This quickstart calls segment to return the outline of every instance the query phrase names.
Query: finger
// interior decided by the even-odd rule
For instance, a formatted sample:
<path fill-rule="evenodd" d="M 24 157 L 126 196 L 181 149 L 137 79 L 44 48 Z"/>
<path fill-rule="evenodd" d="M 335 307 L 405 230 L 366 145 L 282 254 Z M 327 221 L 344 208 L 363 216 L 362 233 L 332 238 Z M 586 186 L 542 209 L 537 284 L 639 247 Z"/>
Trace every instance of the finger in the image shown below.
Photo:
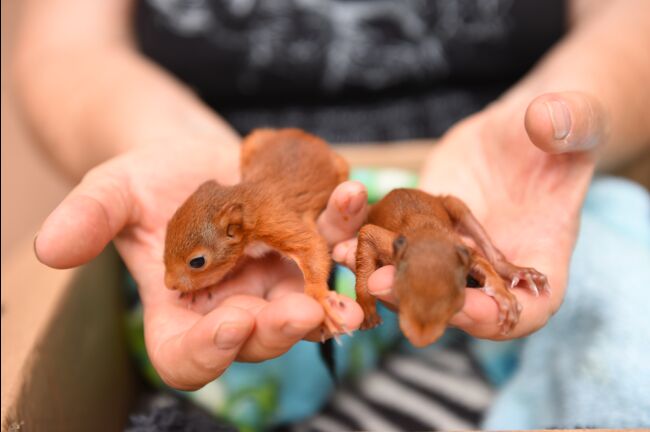
<path fill-rule="evenodd" d="M 347 267 L 353 271 L 355 271 L 356 263 L 356 259 L 357 237 L 338 243 L 334 248 L 332 252 L 332 258 L 334 261 Z"/>
<path fill-rule="evenodd" d="M 153 364 L 162 379 L 172 387 L 183 390 L 195 390 L 219 377 L 235 359 L 241 347 L 254 329 L 255 323 L 254 315 L 241 308 L 226 305 L 219 307 L 197 320 L 194 312 L 175 307 L 160 307 L 153 315 L 145 313 L 145 328 L 147 347 L 153 347 L 149 353 Z M 185 330 L 178 329 L 186 326 Z"/>
<path fill-rule="evenodd" d="M 319 231 L 326 239 L 329 245 L 333 245 L 354 236 L 362 224 L 366 216 L 367 210 L 367 192 L 364 185 L 357 181 L 347 181 L 338 185 L 331 195 L 326 208 L 318 219 L 317 223 Z"/>
<path fill-rule="evenodd" d="M 118 169 L 111 170 L 101 167 L 88 173 L 81 182 L 48 217 L 42 226 L 34 243 L 34 249 L 38 259 L 46 265 L 56 268 L 68 268 L 80 265 L 96 257 L 126 224 L 130 218 L 133 205 L 128 180 Z"/>
<path fill-rule="evenodd" d="M 337 309 L 337 310 L 344 324 L 345 328 L 348 332 L 352 332 L 358 329 L 363 319 L 363 312 L 360 306 L 355 300 L 344 295 L 339 295 L 339 300 L 344 304 Z M 321 342 L 323 338 L 329 338 L 333 336 L 325 329 L 322 333 L 321 328 L 323 327 L 320 325 L 311 331 L 305 338 L 305 339 L 316 342 Z"/>
<path fill-rule="evenodd" d="M 251 362 L 261 361 L 277 357 L 283 354 L 310 332 L 320 326 L 323 320 L 323 309 L 315 300 L 306 295 L 298 293 L 292 293 L 270 302 L 260 298 L 255 302 L 250 303 L 248 311 L 256 316 L 256 328 L 244 345 L 239 353 L 237 360 Z M 241 296 L 235 296 L 228 299 L 223 303 L 230 305 L 241 304 Z"/>
<path fill-rule="evenodd" d="M 396 307 L 398 300 L 394 293 L 392 288 L 396 270 L 394 266 L 388 265 L 389 266 L 384 266 L 376 270 L 368 279 L 368 291 L 378 299 L 382 301 L 390 307 Z"/>
<path fill-rule="evenodd" d="M 526 130 L 532 142 L 543 151 L 554 154 L 592 150 L 603 140 L 607 129 L 606 114 L 599 102 L 594 98 L 584 93 L 578 92 L 561 92 L 541 95 L 532 101 L 525 114 L 525 124 Z"/>
<path fill-rule="evenodd" d="M 465 289 L 465 302 L 461 311 L 454 315 L 450 321 L 450 325 L 460 328 L 473 336 L 483 338 L 489 338 L 500 335 L 500 330 L 498 326 L 498 309 L 494 300 L 477 289 Z"/>

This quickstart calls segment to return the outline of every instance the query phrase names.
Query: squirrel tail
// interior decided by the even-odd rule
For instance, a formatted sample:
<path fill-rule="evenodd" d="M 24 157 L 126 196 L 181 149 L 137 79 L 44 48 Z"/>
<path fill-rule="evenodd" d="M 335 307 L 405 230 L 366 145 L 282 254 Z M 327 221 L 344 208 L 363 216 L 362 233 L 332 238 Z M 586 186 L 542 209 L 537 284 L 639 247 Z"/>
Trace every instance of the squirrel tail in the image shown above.
<path fill-rule="evenodd" d="M 334 383 L 338 384 L 339 381 L 336 372 L 334 340 L 330 338 L 319 345 L 320 356 Z M 336 272 L 336 266 L 333 264 L 328 281 L 328 286 L 330 290 L 335 290 Z"/>

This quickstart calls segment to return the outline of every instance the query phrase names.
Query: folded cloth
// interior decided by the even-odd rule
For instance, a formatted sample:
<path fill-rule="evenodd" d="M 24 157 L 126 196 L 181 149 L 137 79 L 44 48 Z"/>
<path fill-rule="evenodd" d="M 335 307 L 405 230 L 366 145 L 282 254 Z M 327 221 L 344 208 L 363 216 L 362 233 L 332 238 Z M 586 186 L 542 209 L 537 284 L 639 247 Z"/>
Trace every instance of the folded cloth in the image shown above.
<path fill-rule="evenodd" d="M 544 328 L 527 338 L 521 349 L 517 369 L 505 385 L 485 418 L 483 426 L 487 429 L 510 429 L 596 427 L 611 428 L 650 426 L 650 195 L 642 187 L 620 179 L 605 178 L 596 180 L 590 189 L 582 214 L 580 233 L 571 265 L 568 289 L 562 307 Z M 494 342 L 477 341 L 474 349 L 483 354 L 488 372 L 498 381 L 512 365 L 512 355 L 503 344 L 499 345 L 501 365 L 496 363 Z"/>

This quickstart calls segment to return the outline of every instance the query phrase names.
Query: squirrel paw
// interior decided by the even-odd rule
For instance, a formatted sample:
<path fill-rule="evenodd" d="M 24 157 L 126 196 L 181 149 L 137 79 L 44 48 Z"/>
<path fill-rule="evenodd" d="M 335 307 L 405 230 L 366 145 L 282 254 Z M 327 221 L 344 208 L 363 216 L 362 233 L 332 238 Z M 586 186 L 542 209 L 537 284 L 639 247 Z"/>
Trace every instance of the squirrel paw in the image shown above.
<path fill-rule="evenodd" d="M 382 320 L 373 304 L 373 307 L 362 307 L 364 314 L 364 319 L 360 326 L 360 330 L 368 330 L 372 329 L 376 327 L 382 323 Z"/>
<path fill-rule="evenodd" d="M 506 289 L 495 290 L 492 286 L 486 285 L 482 289 L 485 293 L 493 298 L 497 304 L 499 311 L 498 320 L 498 324 L 503 335 L 509 334 L 518 322 L 520 314 L 523 308 L 514 295 Z"/>
<path fill-rule="evenodd" d="M 336 309 L 344 309 L 344 302 L 339 299 L 339 294 L 333 291 L 329 291 L 327 295 L 319 299 L 318 300 L 325 312 L 324 325 L 325 327 L 336 340 L 336 336 L 343 333 L 350 334 L 349 330 L 346 327 L 344 322 L 339 313 Z"/>

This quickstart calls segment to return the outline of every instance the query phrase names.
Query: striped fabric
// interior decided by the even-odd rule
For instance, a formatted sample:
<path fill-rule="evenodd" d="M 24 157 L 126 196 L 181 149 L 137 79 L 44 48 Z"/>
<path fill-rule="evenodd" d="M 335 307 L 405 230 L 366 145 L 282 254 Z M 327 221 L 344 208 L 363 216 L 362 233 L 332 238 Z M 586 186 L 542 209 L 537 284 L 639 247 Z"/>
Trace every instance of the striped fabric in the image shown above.
<path fill-rule="evenodd" d="M 393 432 L 429 430 L 452 430 L 477 429 L 484 411 L 492 400 L 493 392 L 469 353 L 465 341 L 455 344 L 423 350 L 403 351 L 389 355 L 378 368 L 365 375 L 352 385 L 344 385 L 335 392 L 332 398 L 320 413 L 307 420 L 295 425 L 279 427 L 275 431 L 300 432 L 314 431 L 331 432 L 366 430 Z"/>

